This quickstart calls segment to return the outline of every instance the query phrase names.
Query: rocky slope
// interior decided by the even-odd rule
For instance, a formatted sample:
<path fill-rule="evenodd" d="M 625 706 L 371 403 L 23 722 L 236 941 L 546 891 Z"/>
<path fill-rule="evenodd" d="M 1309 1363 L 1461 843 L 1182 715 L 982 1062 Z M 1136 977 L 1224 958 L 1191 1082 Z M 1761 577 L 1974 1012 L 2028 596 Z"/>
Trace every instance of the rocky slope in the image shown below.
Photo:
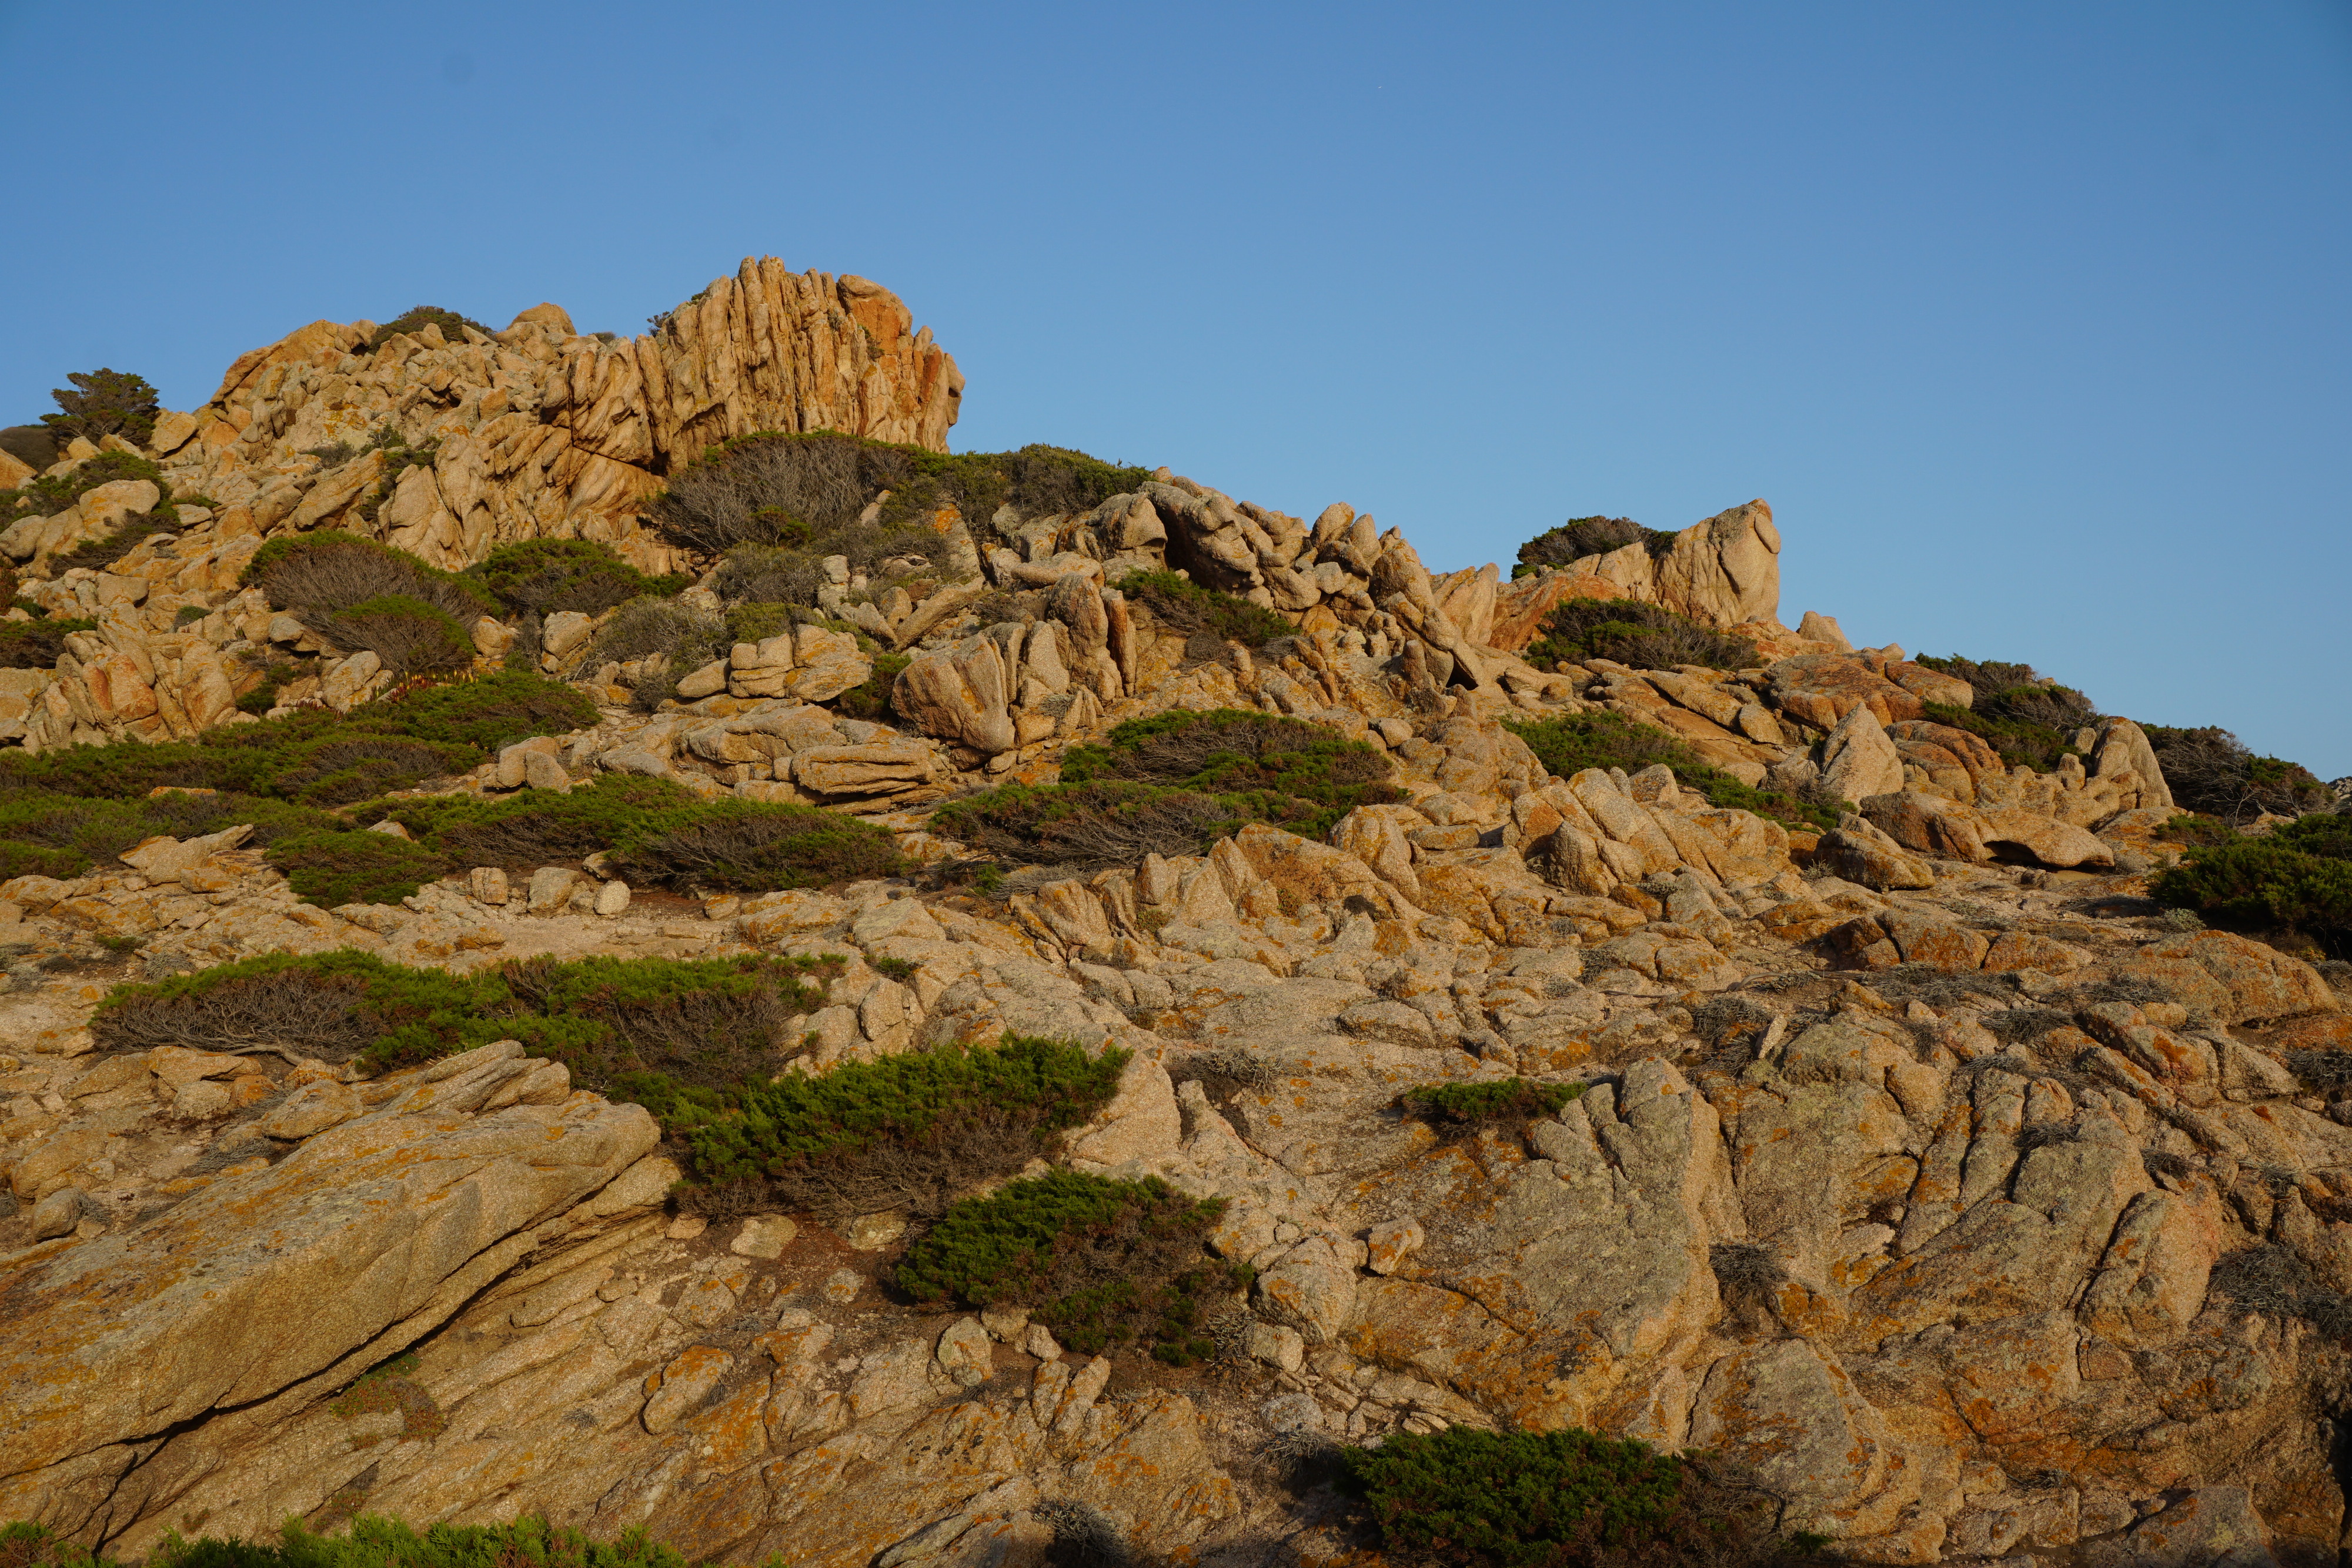
<path fill-rule="evenodd" d="M 642 1523 L 696 1558 L 899 1565 L 1032 1562 L 1082 1517 L 1151 1555 L 1327 1562 L 1358 1545 L 1329 1491 L 1287 1485 L 1278 1454 L 1444 1426 L 1589 1427 L 1743 1461 L 1800 1527 L 1859 1562 L 2333 1563 L 2346 1514 L 2333 1463 L 2347 1369 L 2333 1308 L 2352 1294 L 2352 1102 L 2311 1093 L 2288 1062 L 2352 1043 L 2341 996 L 2300 958 L 2161 913 L 2143 896 L 2172 799 L 2138 727 L 2104 720 L 2055 773 L 2024 771 L 1925 711 L 1969 692 L 1893 648 L 1854 651 L 1824 616 L 1779 623 L 1776 528 L 1759 501 L 1643 546 L 1521 579 L 1426 572 L 1408 542 L 1341 504 L 1307 524 L 1166 472 L 1079 514 L 935 519 L 973 577 L 866 600 L 844 567 L 826 606 L 909 658 L 887 725 L 824 706 L 868 676 L 874 655 L 823 627 L 735 647 L 646 715 L 620 666 L 584 667 L 597 618 L 551 616 L 541 661 L 604 706 L 595 727 L 522 743 L 444 790 L 565 790 L 602 771 L 664 777 L 703 795 L 813 801 L 866 814 L 927 866 L 962 858 L 929 808 L 991 782 L 1050 779 L 1069 744 L 1167 708 L 1253 707 L 1325 724 L 1384 753 L 1407 800 L 1358 808 L 1319 841 L 1257 824 L 1192 855 L 1076 875 L 1032 867 L 987 897 L 929 877 L 692 901 L 632 890 L 584 864 L 451 877 L 398 905 L 310 906 L 234 832 L 144 844 L 84 877 L 5 884 L 0 1233 L 0 1509 L 135 1558 L 173 1528 L 251 1535 L 289 1518 L 551 1519 L 607 1533 Z M 1066 1146 L 1067 1164 L 1228 1199 L 1213 1246 L 1257 1273 L 1213 1325 L 1225 1354 L 1205 1368 L 1076 1355 L 1019 1313 L 927 1312 L 886 1288 L 905 1219 L 681 1214 L 656 1124 L 508 1042 L 375 1077 L 279 1040 L 248 1052 L 96 1050 L 87 1024 L 108 983 L 258 954 L 347 948 L 457 969 L 530 955 L 835 953 L 847 961 L 803 1033 L 812 1067 L 1016 1033 L 1134 1051 L 1118 1098 Z M 635 510 L 662 469 L 721 435 L 830 426 L 942 448 L 961 380 L 886 292 L 754 263 L 633 346 L 578 338 L 549 306 L 485 342 L 395 341 L 360 360 L 360 329 L 319 323 L 237 362 L 214 402 L 158 437 L 173 486 L 220 505 L 105 571 L 38 572 L 104 511 L 13 541 L 36 599 L 94 617 L 53 671 L 23 671 L 28 747 L 185 734 L 232 719 L 239 649 L 304 638 L 234 580 L 263 537 L 337 523 L 456 567 L 516 537 L 600 538 L 647 569 L 677 565 Z M 1826 834 L 1710 803 L 1663 768 L 1549 776 L 1511 723 L 1602 711 L 1672 734 L 1724 773 L 1857 802 Z M 1769 662 L 1750 670 L 1534 669 L 1517 655 L 1564 599 L 1639 597 L 1754 637 Z M 1517 1076 L 1587 1086 L 1555 1115 L 1455 1136 L 1398 1110 L 1404 1089 Z M 1296 634 L 1251 650 L 1176 626 L 1118 582 L 1171 566 L 1285 617 Z M 438 455 L 397 474 L 299 454 L 390 420 Z M 316 643 L 309 699 L 348 709 L 384 687 L 379 671 Z M 487 668 L 516 633 L 489 617 L 474 630 Z"/>

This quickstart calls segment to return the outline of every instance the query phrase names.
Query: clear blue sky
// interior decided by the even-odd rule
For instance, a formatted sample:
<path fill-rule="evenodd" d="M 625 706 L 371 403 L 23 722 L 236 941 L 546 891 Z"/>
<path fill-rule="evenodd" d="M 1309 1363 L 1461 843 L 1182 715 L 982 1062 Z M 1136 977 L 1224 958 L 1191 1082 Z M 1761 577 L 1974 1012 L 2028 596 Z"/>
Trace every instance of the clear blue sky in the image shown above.
<path fill-rule="evenodd" d="M 0 421 L 33 418 L 65 371 L 106 364 L 147 374 L 174 407 L 201 402 L 232 356 L 318 317 L 383 319 L 426 301 L 491 321 L 553 298 L 585 329 L 631 330 L 751 253 L 886 282 L 930 324 L 970 377 L 959 449 L 1045 441 L 1178 471 L 1292 513 L 1343 498 L 1404 529 L 1433 566 L 1509 560 L 1518 541 L 1570 516 L 1601 512 L 1673 528 L 1761 495 L 1785 534 L 1783 619 L 1822 609 L 1862 642 L 2031 662 L 2136 718 L 2222 725 L 2329 778 L 2352 772 L 2347 601 L 2352 556 L 2352 6 L 2340 0 L 2097 4 L 1320 5 L 276 5 L 85 6 L 0 0 L 0 49 L 19 162 L 0 276 L 14 308 L 0 350 Z"/>

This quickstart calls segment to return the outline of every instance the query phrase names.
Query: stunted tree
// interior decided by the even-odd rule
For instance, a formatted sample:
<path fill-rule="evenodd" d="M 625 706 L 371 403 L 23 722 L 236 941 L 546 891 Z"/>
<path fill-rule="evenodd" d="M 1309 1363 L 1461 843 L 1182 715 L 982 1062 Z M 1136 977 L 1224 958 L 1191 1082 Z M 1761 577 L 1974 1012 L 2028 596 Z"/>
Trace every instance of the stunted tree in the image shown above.
<path fill-rule="evenodd" d="M 42 415 L 42 423 L 49 426 L 62 444 L 79 435 L 96 443 L 108 434 L 118 434 L 135 444 L 143 445 L 151 439 L 161 406 L 158 392 L 141 376 L 103 368 L 95 371 L 69 373 L 67 378 L 77 390 L 53 389 L 52 395 L 63 413 Z"/>

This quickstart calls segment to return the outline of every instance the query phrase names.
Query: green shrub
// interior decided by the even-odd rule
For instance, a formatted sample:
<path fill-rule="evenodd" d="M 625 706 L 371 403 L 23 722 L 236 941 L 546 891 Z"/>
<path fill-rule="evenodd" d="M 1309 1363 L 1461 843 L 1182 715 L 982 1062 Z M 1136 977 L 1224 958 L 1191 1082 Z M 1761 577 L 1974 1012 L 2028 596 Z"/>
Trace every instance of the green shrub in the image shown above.
<path fill-rule="evenodd" d="M 1221 709 L 1202 713 L 1175 708 L 1116 725 L 1100 746 L 1073 747 L 1064 757 L 1060 779 L 1069 784 L 1117 779 L 1165 783 L 1217 795 L 1274 796 L 1307 803 L 1319 810 L 1304 817 L 1291 810 L 1286 819 L 1314 823 L 1298 831 L 1318 835 L 1360 804 L 1392 802 L 1401 795 L 1388 781 L 1393 769 L 1385 755 L 1326 726 L 1249 710 Z M 1284 821 L 1285 817 L 1269 814 L 1261 820 Z"/>
<path fill-rule="evenodd" d="M 633 707 L 650 713 L 673 694 L 677 680 L 730 652 L 733 639 L 723 619 L 669 599 L 642 598 L 623 604 L 599 632 L 584 663 L 592 668 L 607 662 L 664 661 L 659 673 L 641 675 L 634 692 Z"/>
<path fill-rule="evenodd" d="M 2190 812 L 2185 812 L 2175 816 L 2156 830 L 2152 837 L 2159 841 L 2189 846 L 2211 848 L 2235 842 L 2240 837 L 2238 831 L 2216 817 Z"/>
<path fill-rule="evenodd" d="M 354 810 L 353 818 L 366 827 L 389 820 L 406 829 L 417 841 L 430 843 L 455 867 L 492 866 L 517 869 L 572 862 L 650 831 L 656 814 L 700 806 L 699 797 L 672 781 L 628 774 L 598 774 L 568 792 L 530 790 L 497 799 L 461 794 L 371 801 Z"/>
<path fill-rule="evenodd" d="M 37 472 L 55 465 L 60 458 L 59 444 L 53 431 L 41 423 L 0 427 L 0 451 L 5 451 Z"/>
<path fill-rule="evenodd" d="M 716 587 L 722 595 L 814 604 L 824 556 L 846 555 L 853 570 L 869 570 L 894 557 L 919 557 L 929 564 L 945 562 L 945 540 L 896 493 L 919 482 L 914 451 L 827 432 L 801 434 L 756 434 L 707 450 L 702 458 L 677 475 L 648 509 L 668 541 L 707 556 L 730 558 Z M 888 517 L 861 522 L 865 508 L 886 489 L 895 492 Z"/>
<path fill-rule="evenodd" d="M 2286 817 L 2326 809 L 2332 801 L 2327 787 L 2299 764 L 2254 754 L 2229 731 L 2215 727 L 2179 728 L 2151 725 L 2145 727 L 2165 779 L 2178 803 L 2189 810 L 2207 813 L 2233 827 L 2250 822 L 2263 812 Z"/>
<path fill-rule="evenodd" d="M 681 577 L 649 578 L 626 562 L 606 544 L 584 539 L 541 538 L 501 545 L 463 574 L 478 580 L 511 614 L 546 615 L 566 611 L 594 614 L 638 597 L 673 595 L 689 584 Z"/>
<path fill-rule="evenodd" d="M 2339 956 L 2352 950 L 2352 817 L 2323 813 L 2276 827 L 2264 837 L 2237 837 L 2229 841 L 2189 848 L 2182 864 L 2161 873 L 2150 883 L 2151 895 L 2167 905 L 2192 910 L 2210 925 L 2252 932 L 2290 932 L 2310 936 Z"/>
<path fill-rule="evenodd" d="M 286 836 L 340 829 L 343 824 L 330 813 L 238 794 L 176 792 L 126 800 L 95 799 L 30 790 L 0 790 L 0 880 L 26 873 L 71 878 L 106 862 L 147 839 L 164 834 L 182 839 L 247 823 L 256 828 L 251 843 L 268 847 Z"/>
<path fill-rule="evenodd" d="M 445 858 L 425 847 L 389 834 L 362 831 L 330 831 L 289 836 L 269 847 L 268 863 L 286 876 L 292 889 L 302 901 L 328 909 L 349 904 L 397 904 L 447 872 Z"/>
<path fill-rule="evenodd" d="M 749 892 L 824 886 L 842 882 L 897 876 L 906 864 L 889 831 L 851 817 L 807 806 L 723 800 L 698 808 L 692 815 L 659 823 L 645 837 L 622 848 L 614 857 L 614 868 L 635 882 L 682 891 Z"/>
<path fill-rule="evenodd" d="M 1365 1500 L 1386 1554 L 1401 1560 L 1481 1568 L 1567 1568 L 1585 1564 L 1740 1564 L 1790 1561 L 1790 1549 L 1817 1548 L 1818 1536 L 1774 1543 L 1767 1535 L 1776 1508 L 1761 1490 L 1739 1487 L 1697 1455 L 1663 1456 L 1643 1442 L 1613 1439 L 1582 1428 L 1506 1434 L 1457 1426 L 1432 1434 L 1391 1433 L 1380 1447 L 1345 1449 L 1346 1486 Z"/>
<path fill-rule="evenodd" d="M 118 434 L 135 444 L 147 444 L 161 410 L 159 393 L 142 377 L 102 368 L 95 372 L 69 373 L 67 378 L 75 390 L 53 389 L 51 395 L 63 412 L 39 416 L 62 444 L 78 436 L 97 443 L 109 434 Z"/>
<path fill-rule="evenodd" d="M 608 850 L 612 869 L 633 883 L 705 892 L 757 892 L 895 875 L 904 868 L 894 840 L 886 829 L 816 807 L 721 799 L 708 802 L 671 781 L 625 775 L 602 775 L 567 793 L 531 791 L 498 800 L 455 796 L 371 803 L 354 814 L 364 823 L 396 821 L 452 869 L 481 865 L 519 868 L 575 861 Z"/>
<path fill-rule="evenodd" d="M 969 1306 L 1025 1305 L 1066 1345 L 1090 1354 L 1129 1343 L 1179 1366 L 1214 1353 L 1203 1332 L 1203 1297 L 1247 1284 L 1245 1271 L 1208 1260 L 1202 1243 L 1225 1207 L 1223 1199 L 1192 1200 L 1154 1176 L 1137 1182 L 1115 1181 L 1069 1171 L 1055 1171 L 1040 1177 L 1013 1181 L 990 1196 L 958 1202 L 908 1252 L 894 1274 L 896 1283 L 919 1301 L 959 1301 Z"/>
<path fill-rule="evenodd" d="M 1515 1077 L 1499 1081 L 1424 1085 L 1407 1091 L 1401 1100 L 1411 1112 L 1431 1122 L 1466 1127 L 1493 1123 L 1521 1123 L 1555 1115 L 1569 1103 L 1580 1097 L 1588 1086 L 1583 1083 L 1539 1083 Z"/>
<path fill-rule="evenodd" d="M 791 631 L 799 621 L 795 612 L 803 608 L 788 601 L 749 601 L 730 605 L 724 616 L 728 636 L 732 643 L 761 642 Z"/>
<path fill-rule="evenodd" d="M 803 1045 L 786 1034 L 789 1020 L 824 1006 L 824 982 L 838 972 L 840 959 L 760 956 L 698 960 L 589 958 L 565 963 L 542 957 L 503 965 L 497 973 L 512 1003 L 504 1027 L 533 1053 L 564 1061 L 576 1083 L 644 1104 L 673 1130 L 696 1125 L 734 1105 L 745 1085 L 761 1086 L 778 1074 Z"/>
<path fill-rule="evenodd" d="M 941 808 L 931 820 L 932 830 L 1014 862 L 1093 868 L 1138 863 L 1148 854 L 1187 855 L 1205 853 L 1216 839 L 1239 831 L 1249 821 L 1226 802 L 1192 791 L 1156 785 L 1119 782 L 1032 786 L 1015 782 L 987 790 Z"/>
<path fill-rule="evenodd" d="M 372 601 L 394 596 L 422 601 L 463 627 L 499 608 L 486 588 L 462 576 L 436 569 L 403 549 L 338 530 L 326 529 L 270 538 L 258 549 L 241 575 L 240 586 L 259 586 L 274 607 L 292 612 L 304 622 Z"/>
<path fill-rule="evenodd" d="M 1164 626 L 1192 637 L 1207 636 L 1219 643 L 1236 643 L 1254 648 L 1297 634 L 1297 628 L 1280 615 L 1243 598 L 1198 584 L 1171 570 L 1131 573 L 1117 585 L 1122 592 L 1144 604 Z"/>
<path fill-rule="evenodd" d="M 14 790 L 97 798 L 137 799 L 162 786 L 218 789 L 320 805 L 342 805 L 476 766 L 498 746 L 535 736 L 581 728 L 596 721 L 594 705 L 567 686 L 526 674 L 507 673 L 410 693 L 364 706 L 345 716 L 320 709 L 209 731 L 189 741 L 150 745 L 134 741 L 26 754 L 20 749 L 0 750 L 0 796 Z"/>
<path fill-rule="evenodd" d="M 520 740 L 568 732 L 594 725 L 599 716 L 593 703 L 564 685 L 525 673 L 505 672 L 410 693 L 392 701 L 369 705 L 345 721 L 395 727 L 396 732 L 490 752 Z"/>
<path fill-rule="evenodd" d="M 313 612 L 309 621 L 311 630 L 331 644 L 350 652 L 375 652 L 384 667 L 398 675 L 444 674 L 468 666 L 475 650 L 468 630 L 441 608 L 405 594 L 385 594 L 344 608 Z"/>
<path fill-rule="evenodd" d="M 1759 789 L 1699 761 L 1677 737 L 1604 710 L 1527 723 L 1505 719 L 1504 726 L 1523 739 L 1551 775 L 1564 779 L 1587 768 L 1621 768 L 1630 774 L 1660 763 L 1674 770 L 1681 786 L 1700 793 L 1717 809 L 1747 810 L 1803 831 L 1826 831 L 1836 826 L 1837 814 L 1825 804 L 1780 792 Z"/>
<path fill-rule="evenodd" d="M 840 1065 L 818 1076 L 793 1073 L 745 1090 L 724 1115 L 695 1128 L 688 1136 L 697 1171 L 713 1186 L 689 1197 L 693 1207 L 734 1212 L 770 1207 L 811 1211 L 835 1226 L 862 1214 L 902 1208 L 920 1218 L 943 1212 L 959 1191 L 1014 1173 L 1051 1149 L 1057 1134 L 1082 1124 L 1112 1097 L 1129 1053 L 1115 1047 L 1092 1060 L 1074 1042 L 1009 1035 L 994 1048 L 947 1048 Z"/>
<path fill-rule="evenodd" d="M 237 710 L 260 717 L 278 706 L 278 695 L 285 685 L 301 677 L 301 668 L 290 660 L 249 653 L 242 659 L 249 669 L 258 667 L 260 677 L 257 684 L 237 698 Z"/>
<path fill-rule="evenodd" d="M 1574 518 L 1538 536 L 1519 547 L 1513 579 L 1529 575 L 1545 567 L 1566 567 L 1579 559 L 1610 552 L 1637 541 L 1644 543 L 1651 559 L 1660 559 L 1670 551 L 1675 535 L 1669 531 L 1646 528 L 1631 518 L 1594 516 Z"/>
<path fill-rule="evenodd" d="M 1927 702 L 1927 716 L 1934 721 L 1977 735 L 1990 744 L 2008 764 L 2042 772 L 2053 771 L 2063 756 L 2079 754 L 2074 745 L 2075 732 L 2100 717 L 2084 694 L 2042 676 L 2029 664 L 2003 662 L 1976 662 L 1956 654 L 1947 659 L 1920 654 L 1916 664 L 1968 682 L 1973 692 L 1971 707 Z"/>
<path fill-rule="evenodd" d="M 95 630 L 96 621 L 89 619 L 42 619 L 25 622 L 0 622 L 0 668 L 53 668 L 58 656 L 66 651 L 65 638 L 69 633 Z"/>
<path fill-rule="evenodd" d="M 866 680 L 839 695 L 835 704 L 835 711 L 845 717 L 877 722 L 887 719 L 895 711 L 892 703 L 896 679 L 912 661 L 909 655 L 883 652 L 872 655 L 872 669 Z"/>
<path fill-rule="evenodd" d="M 362 352 L 373 352 L 381 348 L 395 335 L 418 333 L 428 324 L 438 327 L 445 340 L 454 344 L 465 342 L 464 329 L 469 327 L 488 337 L 496 335 L 484 324 L 443 308 L 420 304 L 376 329 Z"/>
<path fill-rule="evenodd" d="M 1543 636 L 1526 650 L 1527 660 L 1540 668 L 1558 663 L 1573 664 L 1601 657 L 1635 668 L 1669 669 L 1687 664 L 1720 669 L 1748 669 L 1764 661 L 1751 639 L 1715 632 L 1660 605 L 1627 599 L 1602 601 L 1579 599 L 1563 601 L 1544 620 Z"/>
<path fill-rule="evenodd" d="M 279 1543 L 208 1537 L 189 1540 L 172 1531 L 147 1559 L 148 1568 L 687 1568 L 686 1559 L 674 1548 L 655 1542 L 642 1526 L 609 1541 L 595 1541 L 574 1530 L 556 1528 L 534 1515 L 509 1523 L 471 1526 L 436 1522 L 420 1534 L 395 1518 L 362 1513 L 351 1520 L 347 1533 L 312 1532 L 293 1518 L 281 1526 Z M 46 1526 L 18 1521 L 0 1528 L 0 1568 L 119 1568 L 113 1561 L 55 1536 Z M 771 1558 L 764 1568 L 782 1568 L 780 1559 Z"/>
<path fill-rule="evenodd" d="M 746 545 L 785 549 L 816 559 L 835 552 L 849 556 L 853 569 L 868 570 L 895 556 L 916 555 L 936 565 L 944 561 L 944 538 L 929 526 L 933 514 L 953 505 L 976 537 L 990 539 L 996 511 L 1008 505 L 1023 517 L 1084 511 L 1116 494 L 1134 492 L 1150 478 L 1148 470 L 1114 465 L 1074 451 L 1036 444 L 998 454 L 941 454 L 823 431 L 803 434 L 754 433 L 711 448 L 674 479 L 648 510 L 669 540 L 709 557 Z M 814 603 L 814 580 L 803 592 L 758 594 Z M 873 524 L 858 522 L 865 507 L 881 502 Z"/>
<path fill-rule="evenodd" d="M 933 818 L 936 830 L 992 852 L 1034 863 L 1107 865 L 1132 863 L 1150 852 L 1192 855 L 1253 821 L 1268 822 L 1306 838 L 1319 838 L 1357 805 L 1401 800 L 1386 756 L 1325 726 L 1248 710 L 1217 710 L 1203 714 L 1179 708 L 1115 726 L 1102 745 L 1072 747 L 1063 758 L 1062 783 L 1042 786 L 1011 784 L 947 805 Z"/>
<path fill-rule="evenodd" d="M 268 955 L 155 982 L 117 986 L 92 1014 L 93 1039 L 104 1050 L 143 1050 L 167 1044 L 210 1051 L 294 1040 L 309 1056 L 382 1069 L 415 1064 L 507 1038 L 521 1040 L 530 1054 L 563 1060 L 582 1086 L 648 1105 L 658 1116 L 699 1122 L 721 1111 L 742 1084 L 765 1082 L 799 1047 L 782 1035 L 788 1019 L 823 1005 L 822 977 L 837 971 L 840 960 L 760 956 L 698 960 L 591 958 L 565 963 L 540 957 L 469 973 L 393 964 L 352 948 L 316 955 Z"/>

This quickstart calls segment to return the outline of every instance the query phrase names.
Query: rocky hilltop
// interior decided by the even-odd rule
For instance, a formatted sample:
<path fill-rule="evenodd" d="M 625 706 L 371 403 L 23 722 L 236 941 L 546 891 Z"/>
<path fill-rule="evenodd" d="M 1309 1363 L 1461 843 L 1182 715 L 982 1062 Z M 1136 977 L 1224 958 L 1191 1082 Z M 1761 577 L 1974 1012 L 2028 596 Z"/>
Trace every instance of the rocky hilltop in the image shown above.
<path fill-rule="evenodd" d="M 2352 973 L 2284 919 L 2211 930 L 2158 873 L 2216 834 L 2318 842 L 2326 792 L 2235 762 L 2266 807 L 2221 822 L 2172 738 L 1992 666 L 1852 646 L 1828 616 L 1780 622 L 1778 529 L 1759 499 L 1669 534 L 1560 529 L 1521 571 L 1429 572 L 1402 534 L 1340 503 L 1305 521 L 1181 476 L 1055 451 L 949 455 L 962 378 L 890 293 L 745 261 L 634 342 L 582 335 L 550 304 L 498 330 L 316 322 L 236 361 L 206 406 L 16 462 L 1 546 L 18 565 L 0 701 L 0 788 L 17 874 L 1 885 L 0 1513 L 135 1560 L 177 1531 L 249 1537 L 358 1515 L 647 1530 L 693 1560 L 875 1565 L 1372 1560 L 1384 1542 L 1317 1460 L 1447 1430 L 1595 1430 L 1731 1465 L 1769 1537 L 1861 1563 L 2334 1563 L 2347 1519 L 2336 1468 L 2352 1303 Z M 1104 1297 L 956 1281 L 950 1243 L 986 1205 L 1051 1188 L 1183 1214 L 1162 1318 L 1108 1331 Z M 786 1147 L 816 1088 L 1020 1060 L 1076 1109 L 990 1140 L 919 1119 Z"/>

